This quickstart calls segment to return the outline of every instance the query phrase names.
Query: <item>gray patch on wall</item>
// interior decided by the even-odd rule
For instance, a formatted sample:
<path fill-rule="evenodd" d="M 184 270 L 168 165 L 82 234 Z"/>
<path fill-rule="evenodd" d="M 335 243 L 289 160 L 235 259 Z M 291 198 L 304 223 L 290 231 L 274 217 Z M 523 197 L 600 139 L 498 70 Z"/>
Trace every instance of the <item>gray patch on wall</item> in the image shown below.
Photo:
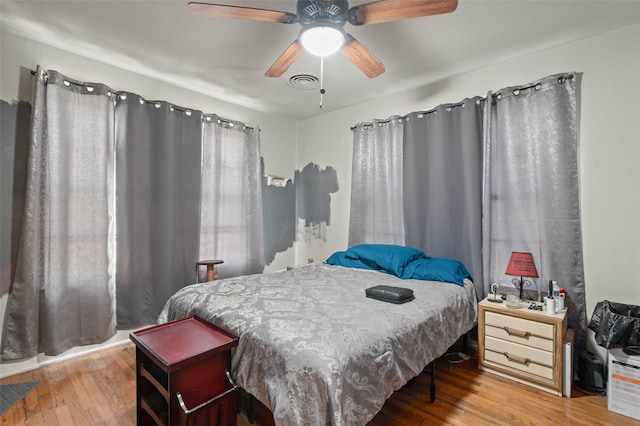
<path fill-rule="evenodd" d="M 296 171 L 293 182 L 289 182 L 283 187 L 267 186 L 267 176 L 263 177 L 263 212 L 264 234 L 265 264 L 270 264 L 278 252 L 283 252 L 292 247 L 296 237 L 297 218 L 304 220 L 305 235 L 311 235 L 319 239 L 316 229 L 330 224 L 331 202 L 331 194 L 339 190 L 337 175 L 336 171 L 331 166 L 324 169 L 313 163 L 309 163 L 301 170 Z"/>
<path fill-rule="evenodd" d="M 263 190 L 262 199 L 263 205 L 264 249 L 265 263 L 270 264 L 274 260 L 277 253 L 285 251 L 292 246 L 295 239 L 295 193 L 294 184 L 290 181 L 283 187 L 272 186 L 267 184 L 268 178 L 262 173 L 263 177 L 262 186 Z M 264 162 L 262 167 L 264 172 Z"/>
<path fill-rule="evenodd" d="M 8 293 L 14 275 L 23 216 L 26 179 L 27 158 L 31 110 L 31 104 L 23 101 L 9 103 L 0 99 L 0 146 L 1 150 L 0 163 L 0 214 L 0 296 Z"/>
<path fill-rule="evenodd" d="M 305 221 L 305 227 L 310 227 L 316 225 L 330 225 L 331 198 L 331 194 L 338 191 L 337 173 L 332 167 L 328 167 L 322 170 L 315 163 L 309 163 L 304 167 L 302 171 L 296 171 L 294 181 L 296 185 L 296 206 L 297 216 Z"/>

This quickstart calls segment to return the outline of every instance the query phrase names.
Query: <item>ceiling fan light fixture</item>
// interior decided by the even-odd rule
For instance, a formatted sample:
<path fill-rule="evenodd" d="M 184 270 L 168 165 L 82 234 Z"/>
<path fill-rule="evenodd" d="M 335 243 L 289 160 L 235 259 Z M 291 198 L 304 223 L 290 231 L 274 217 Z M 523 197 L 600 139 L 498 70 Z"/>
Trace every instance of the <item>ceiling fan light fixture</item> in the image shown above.
<path fill-rule="evenodd" d="M 322 57 L 329 56 L 337 52 L 342 46 L 345 40 L 344 32 L 340 29 L 329 25 L 319 25 L 315 26 L 311 26 L 303 29 L 300 36 L 300 42 L 305 49 L 306 50 L 313 55 Z"/>

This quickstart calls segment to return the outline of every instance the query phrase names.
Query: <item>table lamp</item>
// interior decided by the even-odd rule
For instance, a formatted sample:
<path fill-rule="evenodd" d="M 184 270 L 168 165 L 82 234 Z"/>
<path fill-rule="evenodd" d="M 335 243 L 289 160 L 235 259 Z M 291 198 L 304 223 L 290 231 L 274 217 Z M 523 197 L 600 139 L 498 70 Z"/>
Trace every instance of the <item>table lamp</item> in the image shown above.
<path fill-rule="evenodd" d="M 516 276 L 520 276 L 519 280 L 515 278 L 512 282 L 519 285 L 519 296 L 521 301 L 524 300 L 523 286 L 526 281 L 530 286 L 530 281 L 524 280 L 525 277 L 530 278 L 538 278 L 539 276 L 531 253 L 519 252 L 512 252 L 505 274 Z"/>

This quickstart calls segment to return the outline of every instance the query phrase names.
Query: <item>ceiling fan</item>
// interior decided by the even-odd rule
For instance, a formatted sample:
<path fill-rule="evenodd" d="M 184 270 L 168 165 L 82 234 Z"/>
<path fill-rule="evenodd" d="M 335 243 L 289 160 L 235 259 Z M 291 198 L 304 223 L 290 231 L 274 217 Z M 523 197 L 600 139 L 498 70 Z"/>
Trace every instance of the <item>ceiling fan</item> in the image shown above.
<path fill-rule="evenodd" d="M 286 49 L 264 75 L 268 77 L 280 77 L 302 54 L 305 49 L 318 56 L 327 56 L 339 50 L 369 78 L 374 78 L 384 73 L 385 67 L 376 57 L 351 35 L 344 31 L 343 27 L 347 22 L 355 26 L 402 20 L 412 18 L 453 12 L 457 6 L 458 0 L 378 0 L 349 8 L 348 0 L 297 0 L 297 14 L 273 10 L 215 4 L 192 2 L 187 5 L 191 13 L 208 17 L 231 18 L 268 22 L 290 24 L 299 23 L 302 27 L 299 37 Z M 332 46 L 327 45 L 333 40 Z"/>

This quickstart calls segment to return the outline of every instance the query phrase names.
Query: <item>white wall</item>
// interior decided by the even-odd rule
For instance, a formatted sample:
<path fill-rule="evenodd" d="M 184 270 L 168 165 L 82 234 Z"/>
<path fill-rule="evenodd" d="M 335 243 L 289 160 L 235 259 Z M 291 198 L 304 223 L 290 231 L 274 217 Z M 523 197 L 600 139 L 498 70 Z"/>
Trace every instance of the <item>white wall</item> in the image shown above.
<path fill-rule="evenodd" d="M 555 73 L 574 71 L 583 72 L 580 135 L 581 199 L 587 311 L 588 320 L 597 302 L 605 299 L 640 305 L 640 284 L 636 277 L 640 261 L 640 168 L 637 163 L 640 156 L 640 85 L 636 80 L 640 74 L 640 24 L 580 41 L 564 45 L 451 77 L 432 85 L 347 108 L 298 123 L 298 168 L 312 160 L 323 167 L 330 166 L 337 170 L 341 190 L 332 196 L 331 225 L 327 231 L 327 242 L 318 240 L 296 246 L 296 259 L 325 259 L 336 250 L 345 250 L 347 243 L 350 188 L 352 126 L 359 122 L 422 110 L 428 110 L 442 103 L 454 102 L 477 95 L 485 96 L 488 91 L 531 82 Z"/>
<path fill-rule="evenodd" d="M 106 64 L 41 44 L 7 32 L 0 34 L 0 99 L 10 102 L 14 100 L 23 100 L 32 103 L 32 88 L 30 70 L 35 70 L 38 65 L 45 69 L 53 69 L 75 80 L 103 83 L 116 90 L 124 90 L 138 94 L 148 99 L 164 100 L 180 106 L 201 110 L 206 113 L 215 113 L 223 117 L 242 122 L 261 129 L 261 146 L 265 167 L 265 173 L 284 176 L 293 176 L 295 169 L 296 126 L 294 122 L 239 106 L 118 68 L 117 64 Z M 0 362 L 0 377 L 7 376 L 76 354 L 84 353 L 88 350 L 102 349 L 106 345 L 91 345 L 93 346 L 75 348 L 58 357 L 46 357 L 42 355 L 29 360 L 16 362 Z M 288 265 L 295 265 L 294 250 L 278 254 L 272 264 L 267 267 L 267 271 L 283 269 Z M 6 309 L 7 296 L 3 294 L 0 298 L 0 329 L 3 329 Z M 122 331 L 106 344 L 115 344 L 128 340 L 128 331 Z"/>

